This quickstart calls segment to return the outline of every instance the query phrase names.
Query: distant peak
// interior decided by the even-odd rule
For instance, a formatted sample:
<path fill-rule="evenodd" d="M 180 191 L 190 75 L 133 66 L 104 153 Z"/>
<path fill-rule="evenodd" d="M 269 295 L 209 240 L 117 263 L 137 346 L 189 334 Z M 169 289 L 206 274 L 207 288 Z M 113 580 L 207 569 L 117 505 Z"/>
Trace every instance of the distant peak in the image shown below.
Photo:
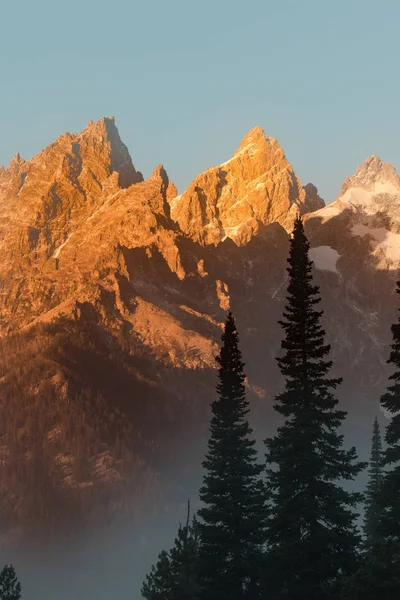
<path fill-rule="evenodd" d="M 365 160 L 358 168 L 355 175 L 369 174 L 372 178 L 378 176 L 391 177 L 394 173 L 397 177 L 396 171 L 394 167 L 391 163 L 384 162 L 376 155 L 371 155 L 365 159 Z"/>
<path fill-rule="evenodd" d="M 399 190 L 400 190 L 400 180 L 395 168 L 391 163 L 384 162 L 376 155 L 371 155 L 365 159 L 363 163 L 359 166 L 354 174 L 345 180 L 342 190 L 342 194 L 351 188 L 362 188 L 368 191 L 378 191 L 377 185 L 390 184 Z"/>
<path fill-rule="evenodd" d="M 115 117 L 113 116 L 104 116 L 99 119 L 97 123 L 98 125 L 108 127 L 108 126 L 115 127 Z"/>
<path fill-rule="evenodd" d="M 276 157 L 286 160 L 282 149 L 278 141 L 275 139 L 266 135 L 264 131 L 260 126 L 256 126 L 248 131 L 246 135 L 243 138 L 239 146 L 229 160 L 218 166 L 224 167 L 243 155 L 251 157 L 259 153 L 267 155 L 266 162 L 270 160 L 271 149 L 276 155 Z"/>
<path fill-rule="evenodd" d="M 240 148 L 246 147 L 250 144 L 258 145 L 267 142 L 271 139 L 266 135 L 264 131 L 260 126 L 257 126 L 248 131 L 248 132 L 243 138 L 240 145 Z"/>
<path fill-rule="evenodd" d="M 379 156 L 375 155 L 370 155 L 370 156 L 366 158 L 362 164 L 369 165 L 375 164 L 377 165 L 381 165 L 382 163 L 382 161 Z"/>
<path fill-rule="evenodd" d="M 244 142 L 247 138 L 252 139 L 266 137 L 266 135 L 263 129 L 259 126 L 255 126 L 255 127 L 249 130 L 244 137 L 243 140 Z"/>
<path fill-rule="evenodd" d="M 88 134 L 94 135 L 97 132 L 103 132 L 108 134 L 112 131 L 118 131 L 115 124 L 115 117 L 111 116 L 112 117 L 107 117 L 103 116 L 97 121 L 90 120 L 86 127 L 81 133 L 81 135 Z"/>
<path fill-rule="evenodd" d="M 360 173 L 364 173 L 369 172 L 371 175 L 379 173 L 385 165 L 392 166 L 387 163 L 383 163 L 379 156 L 375 155 L 371 155 L 365 159 L 363 163 L 357 168 L 356 174 Z"/>
<path fill-rule="evenodd" d="M 143 180 L 142 175 L 135 170 L 128 149 L 122 141 L 115 123 L 115 119 L 113 116 L 107 117 L 103 116 L 96 122 L 91 120 L 87 126 L 81 133 L 81 137 L 88 145 L 93 147 L 93 151 L 95 154 L 99 152 L 99 147 L 103 147 L 106 151 L 106 155 L 109 156 L 111 172 L 116 171 L 119 173 L 119 185 L 124 188 L 128 187 L 132 184 Z"/>

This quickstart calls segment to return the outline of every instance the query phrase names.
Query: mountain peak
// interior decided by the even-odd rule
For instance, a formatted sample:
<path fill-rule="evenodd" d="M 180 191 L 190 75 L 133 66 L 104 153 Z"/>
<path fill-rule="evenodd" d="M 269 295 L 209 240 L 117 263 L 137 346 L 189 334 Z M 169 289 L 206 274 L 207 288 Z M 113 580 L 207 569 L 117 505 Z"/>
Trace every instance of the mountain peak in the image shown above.
<path fill-rule="evenodd" d="M 118 184 L 123 188 L 127 188 L 132 184 L 143 180 L 141 174 L 136 171 L 132 162 L 128 149 L 122 141 L 115 123 L 115 117 L 102 117 L 96 122 L 90 121 L 87 126 L 80 134 L 81 144 L 88 153 L 95 155 L 103 161 L 109 164 L 110 173 L 116 171 L 119 175 Z"/>
<path fill-rule="evenodd" d="M 115 117 L 113 116 L 101 116 L 97 121 L 91 120 L 88 123 L 87 127 L 104 124 L 107 122 L 114 122 L 115 125 Z"/>
<path fill-rule="evenodd" d="M 376 155 L 371 155 L 365 159 L 363 163 L 358 167 L 354 175 L 346 179 L 342 188 L 341 195 L 345 195 L 346 191 L 352 188 L 360 188 L 370 192 L 379 193 L 400 193 L 400 179 L 394 167 L 391 163 L 384 162 Z"/>
<path fill-rule="evenodd" d="M 359 169 L 364 168 L 371 168 L 374 170 L 380 169 L 383 163 L 379 156 L 375 155 L 369 155 L 360 166 Z"/>
<path fill-rule="evenodd" d="M 118 131 L 115 124 L 115 116 L 107 117 L 103 116 L 97 121 L 89 121 L 85 129 L 81 133 L 81 135 L 106 135 L 107 137 L 114 134 Z"/>
<path fill-rule="evenodd" d="M 263 130 L 260 126 L 256 126 L 248 131 L 241 141 L 240 148 L 241 148 L 251 143 L 256 144 L 265 142 L 268 138 Z"/>
<path fill-rule="evenodd" d="M 240 154 L 249 152 L 251 154 L 258 151 L 265 151 L 272 146 L 276 150 L 280 151 L 280 154 L 284 157 L 283 151 L 278 141 L 274 138 L 268 136 L 260 126 L 256 126 L 248 131 L 241 141 L 240 145 L 233 156 L 234 157 Z"/>
<path fill-rule="evenodd" d="M 344 214 L 348 215 L 355 227 L 361 223 L 360 227 L 366 227 L 366 223 L 372 226 L 375 232 L 381 214 L 392 223 L 397 223 L 396 228 L 400 225 L 399 215 L 400 197 L 400 178 L 392 164 L 383 161 L 376 155 L 371 155 L 357 168 L 355 173 L 344 181 L 340 194 L 333 203 L 313 214 L 321 218 L 323 222 L 337 216 Z"/>
<path fill-rule="evenodd" d="M 275 162 L 282 160 L 287 162 L 285 155 L 278 141 L 274 138 L 267 136 L 264 131 L 260 126 L 256 126 L 248 131 L 241 141 L 240 145 L 228 161 L 224 162 L 219 166 L 224 168 L 229 164 L 239 159 L 242 160 L 246 158 L 254 163 L 258 163 L 262 169 L 262 164 L 269 164 L 271 160 L 271 153 Z"/>
<path fill-rule="evenodd" d="M 232 239 L 237 245 L 244 245 L 265 226 L 277 222 L 290 231 L 296 216 L 325 205 L 314 189 L 307 193 L 293 171 L 278 141 L 267 136 L 261 127 L 255 127 L 244 136 L 239 147 L 229 160 L 216 167 L 209 169 L 194 180 L 186 192 L 171 201 L 171 215 L 185 233 L 203 245 L 217 244 L 228 238 Z"/>

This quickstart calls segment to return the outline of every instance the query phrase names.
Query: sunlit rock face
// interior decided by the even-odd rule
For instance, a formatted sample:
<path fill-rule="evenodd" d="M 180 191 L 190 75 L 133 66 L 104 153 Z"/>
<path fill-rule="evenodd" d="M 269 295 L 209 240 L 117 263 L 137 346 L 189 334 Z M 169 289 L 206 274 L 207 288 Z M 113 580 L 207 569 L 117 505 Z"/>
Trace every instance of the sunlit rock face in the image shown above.
<path fill-rule="evenodd" d="M 228 161 L 207 171 L 196 178 L 185 193 L 171 200 L 171 216 L 179 225 L 182 231 L 203 245 L 216 244 L 230 237 L 237 245 L 243 246 L 264 227 L 272 223 L 278 223 L 290 232 L 294 220 L 297 216 L 324 206 L 324 202 L 320 199 L 314 186 L 304 188 L 294 172 L 277 140 L 266 135 L 261 128 L 256 127 L 246 135 L 238 149 Z"/>
<path fill-rule="evenodd" d="M 111 117 L 101 119 L 79 134 L 64 134 L 31 161 L 15 156 L 8 168 L 0 168 L 0 450 L 5 474 L 0 480 L 7 535 L 24 535 L 34 527 L 55 530 L 62 523 L 98 524 L 110 515 L 159 510 L 196 487 L 216 380 L 215 361 L 226 311 L 234 310 L 246 367 L 248 392 L 258 435 L 263 439 L 276 425 L 272 398 L 283 386 L 275 360 L 281 341 L 280 319 L 286 295 L 288 236 L 296 216 L 303 215 L 310 241 L 316 281 L 321 286 L 324 321 L 333 350 L 335 374 L 345 377 L 338 397 L 350 412 L 348 429 L 357 424 L 355 440 L 369 448 L 370 421 L 378 408 L 378 398 L 386 382 L 390 325 L 396 317 L 395 279 L 399 263 L 398 222 L 399 182 L 395 169 L 372 156 L 345 183 L 338 200 L 326 207 L 314 185 L 300 183 L 278 142 L 257 128 L 250 131 L 230 160 L 199 175 L 181 196 L 161 165 L 146 181 L 136 169 Z"/>

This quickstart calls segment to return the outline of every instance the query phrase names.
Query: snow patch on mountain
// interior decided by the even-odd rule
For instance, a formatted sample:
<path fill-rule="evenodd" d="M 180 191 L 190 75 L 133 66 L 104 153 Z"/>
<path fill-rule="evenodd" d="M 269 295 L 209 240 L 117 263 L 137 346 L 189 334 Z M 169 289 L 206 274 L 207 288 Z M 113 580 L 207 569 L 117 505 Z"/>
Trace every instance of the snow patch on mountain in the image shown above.
<path fill-rule="evenodd" d="M 319 246 L 309 250 L 309 257 L 314 263 L 315 268 L 319 270 L 328 271 L 338 273 L 337 266 L 337 262 L 340 257 L 339 253 L 334 249 L 329 246 Z"/>
<path fill-rule="evenodd" d="M 369 191 L 362 188 L 350 188 L 340 197 L 340 201 L 353 207 L 361 206 L 369 212 L 368 207 L 370 206 L 373 194 Z"/>
<path fill-rule="evenodd" d="M 375 182 L 370 191 L 363 188 L 358 187 L 347 189 L 345 193 L 339 198 L 340 202 L 356 209 L 361 208 L 365 214 L 372 215 L 376 213 L 388 204 L 382 196 L 382 195 L 389 196 L 389 201 L 396 200 L 396 204 L 400 205 L 400 190 L 391 183 L 389 182 Z"/>
<path fill-rule="evenodd" d="M 399 195 L 400 191 L 399 188 L 390 182 L 381 182 L 377 181 L 379 182 L 375 182 L 374 189 L 375 193 L 378 194 L 390 194 Z"/>
<path fill-rule="evenodd" d="M 312 218 L 317 217 L 321 217 L 322 219 L 322 223 L 325 223 L 324 222 L 332 217 L 340 215 L 341 211 L 339 209 L 336 205 L 336 203 L 332 203 L 332 204 L 322 208 L 318 210 L 311 213 L 312 217 Z"/>
<path fill-rule="evenodd" d="M 400 261 L 400 234 L 392 232 L 383 227 L 373 228 L 360 223 L 353 225 L 351 230 L 354 235 L 362 237 L 369 236 L 373 247 L 373 254 L 380 260 L 376 268 L 387 268 L 392 269 L 397 268 L 398 264 Z"/>
<path fill-rule="evenodd" d="M 320 217 L 323 224 L 332 217 L 338 216 L 344 213 L 360 215 L 373 216 L 379 213 L 386 213 L 395 222 L 400 222 L 398 217 L 400 210 L 400 179 L 393 165 L 382 162 L 377 156 L 371 156 L 366 159 L 353 176 L 346 179 L 339 196 L 332 204 L 312 213 L 312 217 Z"/>

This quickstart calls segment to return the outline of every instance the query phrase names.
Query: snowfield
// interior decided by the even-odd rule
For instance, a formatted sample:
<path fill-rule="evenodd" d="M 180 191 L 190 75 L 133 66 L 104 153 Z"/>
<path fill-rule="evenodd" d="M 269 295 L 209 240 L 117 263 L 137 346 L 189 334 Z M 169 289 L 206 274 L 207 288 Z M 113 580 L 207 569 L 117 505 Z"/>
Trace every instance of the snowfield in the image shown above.
<path fill-rule="evenodd" d="M 309 253 L 309 257 L 314 263 L 315 268 L 319 270 L 328 271 L 338 273 L 337 266 L 337 262 L 340 257 L 339 253 L 334 249 L 329 246 L 321 246 L 310 249 Z"/>

